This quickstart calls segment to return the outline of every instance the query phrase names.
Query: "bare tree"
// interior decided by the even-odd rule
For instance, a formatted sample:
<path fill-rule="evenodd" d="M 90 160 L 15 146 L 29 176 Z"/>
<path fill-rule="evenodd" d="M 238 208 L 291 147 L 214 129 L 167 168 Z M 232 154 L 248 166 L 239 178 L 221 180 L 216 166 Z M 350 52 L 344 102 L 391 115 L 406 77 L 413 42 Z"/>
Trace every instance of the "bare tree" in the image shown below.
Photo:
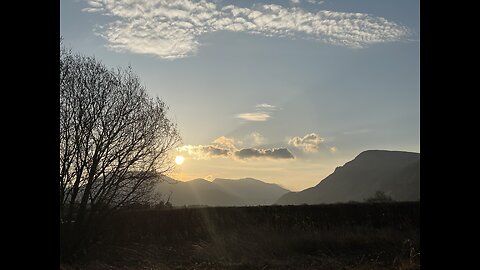
<path fill-rule="evenodd" d="M 64 224 L 74 224 L 78 228 L 92 220 L 124 205 L 147 199 L 158 176 L 170 170 L 173 166 L 168 153 L 179 143 L 180 139 L 176 125 L 167 118 L 166 114 L 168 107 L 158 98 L 151 98 L 130 67 L 124 69 L 110 70 L 93 57 L 87 57 L 73 53 L 61 43 L 60 54 L 60 215 Z"/>
<path fill-rule="evenodd" d="M 394 201 L 391 196 L 387 195 L 384 191 L 380 191 L 380 190 L 375 192 L 374 196 L 373 196 L 369 198 L 365 199 L 365 202 L 372 203 L 377 203 L 392 202 Z"/>

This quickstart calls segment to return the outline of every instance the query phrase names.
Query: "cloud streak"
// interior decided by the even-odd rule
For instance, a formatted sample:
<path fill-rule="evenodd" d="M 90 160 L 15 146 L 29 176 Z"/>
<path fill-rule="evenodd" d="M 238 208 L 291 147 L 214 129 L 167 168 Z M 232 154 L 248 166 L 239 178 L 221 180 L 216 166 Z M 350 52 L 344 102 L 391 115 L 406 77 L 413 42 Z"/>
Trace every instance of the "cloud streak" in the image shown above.
<path fill-rule="evenodd" d="M 410 33 L 407 28 L 380 17 L 376 17 L 362 13 L 341 12 L 322 10 L 315 12 L 310 12 L 297 7 L 285 7 L 273 4 L 257 4 L 250 8 L 243 8 L 231 5 L 221 7 L 214 3 L 204 0 L 199 1 L 183 0 L 88 0 L 88 6 L 82 11 L 99 13 L 112 18 L 112 22 L 99 26 L 95 31 L 107 41 L 107 47 L 115 51 L 154 55 L 164 59 L 184 58 L 195 54 L 201 45 L 197 38 L 207 33 L 221 31 L 244 32 L 268 36 L 285 37 L 296 37 L 315 40 L 321 42 L 355 48 L 363 48 L 376 43 L 400 41 L 405 39 Z"/>

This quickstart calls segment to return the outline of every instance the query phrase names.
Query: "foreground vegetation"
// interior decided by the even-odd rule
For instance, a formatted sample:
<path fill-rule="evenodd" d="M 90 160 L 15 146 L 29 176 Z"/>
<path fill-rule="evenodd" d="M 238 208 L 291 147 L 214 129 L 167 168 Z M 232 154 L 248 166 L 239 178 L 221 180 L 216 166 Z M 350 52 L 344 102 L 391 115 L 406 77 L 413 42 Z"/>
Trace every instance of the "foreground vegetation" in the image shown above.
<path fill-rule="evenodd" d="M 116 214 L 97 228 L 97 235 L 93 240 L 92 245 L 73 261 L 61 263 L 61 269 L 420 269 L 419 237 L 420 207 L 418 202 L 357 203 L 322 205 L 238 207 L 193 208 L 154 210 L 126 210 Z"/>

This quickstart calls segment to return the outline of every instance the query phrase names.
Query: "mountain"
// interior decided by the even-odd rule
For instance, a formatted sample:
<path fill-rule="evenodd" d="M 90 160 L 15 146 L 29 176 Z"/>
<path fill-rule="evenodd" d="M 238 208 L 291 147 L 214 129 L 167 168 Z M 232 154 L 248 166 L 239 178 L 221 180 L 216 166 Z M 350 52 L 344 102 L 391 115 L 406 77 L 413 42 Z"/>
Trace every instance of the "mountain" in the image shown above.
<path fill-rule="evenodd" d="M 216 178 L 213 182 L 216 186 L 220 187 L 225 191 L 237 197 L 242 198 L 250 205 L 270 205 L 274 203 L 283 195 L 290 191 L 275 184 L 266 183 L 256 179 L 250 178 L 246 178 L 237 180 L 225 179 L 220 179 Z"/>
<path fill-rule="evenodd" d="M 275 184 L 266 183 L 252 178 L 247 178 L 235 180 L 229 179 L 216 179 L 211 182 L 204 179 L 196 179 L 184 182 L 175 180 L 171 178 L 165 177 L 165 181 L 158 184 L 155 189 L 166 197 L 170 196 L 170 201 L 174 206 L 191 205 L 226 206 L 270 205 L 274 203 L 283 195 L 290 191 Z"/>
<path fill-rule="evenodd" d="M 296 204 L 313 204 L 330 203 L 354 201 L 362 201 L 374 195 L 376 191 L 383 191 L 395 201 L 416 201 L 420 200 L 420 154 L 409 152 L 378 150 L 369 150 L 361 153 L 351 161 L 341 166 L 336 168 L 334 172 L 321 181 L 315 186 L 299 192 L 290 192 L 282 196 L 277 202 L 277 204 L 285 205 Z"/>

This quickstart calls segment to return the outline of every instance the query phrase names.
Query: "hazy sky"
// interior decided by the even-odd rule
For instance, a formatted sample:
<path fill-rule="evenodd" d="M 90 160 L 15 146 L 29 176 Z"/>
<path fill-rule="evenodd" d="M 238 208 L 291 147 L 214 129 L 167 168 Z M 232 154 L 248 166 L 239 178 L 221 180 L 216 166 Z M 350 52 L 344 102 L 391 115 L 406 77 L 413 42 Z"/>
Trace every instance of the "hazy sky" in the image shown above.
<path fill-rule="evenodd" d="M 131 65 L 151 94 L 157 95 L 170 106 L 169 114 L 178 124 L 184 142 L 176 154 L 185 156 L 185 161 L 171 175 L 179 180 L 252 177 L 268 182 L 277 183 L 291 190 L 301 190 L 315 185 L 337 167 L 352 159 L 362 151 L 372 149 L 420 152 L 419 127 L 419 0 L 324 0 L 265 1 L 183 0 L 95 0 L 61 0 L 61 33 L 65 44 L 75 51 L 96 57 L 110 67 Z"/>

